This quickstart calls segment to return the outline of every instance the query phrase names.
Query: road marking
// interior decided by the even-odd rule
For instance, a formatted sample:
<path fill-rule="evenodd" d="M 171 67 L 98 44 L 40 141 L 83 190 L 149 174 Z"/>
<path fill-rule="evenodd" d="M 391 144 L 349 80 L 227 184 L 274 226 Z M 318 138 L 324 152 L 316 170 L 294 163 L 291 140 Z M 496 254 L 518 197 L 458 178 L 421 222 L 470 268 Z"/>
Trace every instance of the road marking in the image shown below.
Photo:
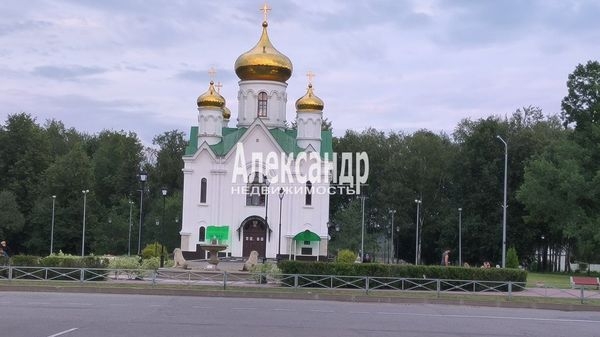
<path fill-rule="evenodd" d="M 55 337 L 59 336 L 72 332 L 76 330 L 78 330 L 78 328 L 72 328 L 67 330 L 48 336 L 49 337 Z"/>
<path fill-rule="evenodd" d="M 274 311 L 294 311 L 293 309 L 283 308 L 275 308 L 270 310 Z"/>
<path fill-rule="evenodd" d="M 327 313 L 332 313 L 335 311 L 329 310 L 322 310 L 316 309 L 312 309 L 308 311 L 312 312 Z"/>
<path fill-rule="evenodd" d="M 232 310 L 256 310 L 256 308 L 250 307 L 240 307 L 236 308 L 232 308 Z"/>
<path fill-rule="evenodd" d="M 383 315 L 393 315 L 410 316 L 433 317 L 446 317 L 457 318 L 480 319 L 490 319 L 513 320 L 520 320 L 543 321 L 559 322 L 584 323 L 595 323 L 599 325 L 600 321 L 595 320 L 573 319 L 546 318 L 524 317 L 497 316 L 473 315 L 442 314 L 429 314 L 407 313 L 381 312 L 377 312 L 374 314 Z"/>

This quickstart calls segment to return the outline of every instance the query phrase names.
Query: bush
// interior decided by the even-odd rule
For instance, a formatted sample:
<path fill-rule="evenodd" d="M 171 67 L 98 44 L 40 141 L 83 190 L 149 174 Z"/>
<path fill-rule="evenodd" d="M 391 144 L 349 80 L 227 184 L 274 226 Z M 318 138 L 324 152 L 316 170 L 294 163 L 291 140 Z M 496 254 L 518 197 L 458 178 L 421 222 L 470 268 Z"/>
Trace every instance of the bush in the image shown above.
<path fill-rule="evenodd" d="M 276 264 L 270 263 L 263 263 L 261 264 L 257 264 L 253 266 L 250 271 L 253 275 L 253 278 L 259 283 L 267 283 L 267 278 L 279 278 L 281 272 Z"/>
<path fill-rule="evenodd" d="M 16 255 L 11 257 L 11 264 L 15 266 L 40 266 L 40 262 L 41 258 L 37 256 L 23 255 Z"/>
<path fill-rule="evenodd" d="M 157 270 L 159 268 L 160 264 L 160 258 L 158 257 L 151 257 L 147 259 L 143 259 L 141 267 L 143 269 L 153 270 Z"/>
<path fill-rule="evenodd" d="M 352 263 L 355 261 L 356 255 L 355 253 L 348 249 L 344 249 L 339 251 L 337 257 L 336 262 L 341 263 Z"/>
<path fill-rule="evenodd" d="M 347 276 L 358 276 L 402 278 L 418 279 L 433 279 L 456 280 L 464 281 L 469 280 L 506 282 L 510 281 L 515 282 L 526 282 L 527 272 L 519 269 L 507 269 L 493 268 L 489 269 L 435 266 L 391 265 L 375 263 L 364 264 L 348 263 L 335 263 L 315 262 L 293 261 L 279 261 L 278 266 L 283 274 L 324 275 Z M 311 277 L 304 277 L 301 283 L 306 284 L 311 281 Z M 364 281 L 353 284 L 357 287 L 364 287 Z M 344 282 L 338 281 L 331 281 L 334 283 L 332 286 L 340 285 Z M 323 277 L 315 277 L 315 279 L 319 279 Z M 445 287 L 449 287 L 449 281 Z"/>
<path fill-rule="evenodd" d="M 141 254 L 143 259 L 147 259 L 153 257 L 160 257 L 160 256 L 162 245 L 158 243 L 151 243 L 153 244 L 149 244 L 142 250 Z M 168 257 L 168 251 L 166 246 L 163 250 L 163 254 L 166 260 Z"/>
<path fill-rule="evenodd" d="M 72 269 L 74 268 L 85 268 L 93 270 L 87 270 L 83 276 L 85 280 L 95 280 L 97 281 L 105 279 L 105 271 L 92 269 L 104 269 L 108 267 L 109 263 L 107 258 L 92 256 L 81 257 L 60 253 L 41 258 L 37 256 L 17 255 L 12 257 L 12 265 L 19 267 L 40 267 L 40 269 L 35 271 L 27 270 L 15 270 L 12 277 L 27 279 L 41 279 L 64 280 L 79 280 L 81 276 L 78 271 Z M 49 270 L 41 269 L 49 266 Z"/>
<path fill-rule="evenodd" d="M 109 268 L 114 269 L 139 269 L 141 266 L 139 257 L 135 256 L 119 256 L 121 257 L 116 257 L 110 260 L 109 264 Z"/>
<path fill-rule="evenodd" d="M 506 267 L 509 268 L 518 268 L 519 266 L 519 261 L 516 249 L 514 247 L 510 247 L 508 251 L 507 252 L 506 263 Z"/>

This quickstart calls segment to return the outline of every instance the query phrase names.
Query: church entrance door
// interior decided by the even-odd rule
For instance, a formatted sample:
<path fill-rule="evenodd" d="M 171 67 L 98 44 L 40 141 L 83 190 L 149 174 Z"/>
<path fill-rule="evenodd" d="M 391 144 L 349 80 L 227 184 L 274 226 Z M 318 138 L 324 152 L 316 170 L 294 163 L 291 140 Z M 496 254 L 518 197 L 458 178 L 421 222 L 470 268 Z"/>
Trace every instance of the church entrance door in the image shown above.
<path fill-rule="evenodd" d="M 266 257 L 266 243 L 267 227 L 263 219 L 248 219 L 243 225 L 243 257 L 249 257 L 252 250 L 254 250 L 258 252 L 259 257 Z"/>

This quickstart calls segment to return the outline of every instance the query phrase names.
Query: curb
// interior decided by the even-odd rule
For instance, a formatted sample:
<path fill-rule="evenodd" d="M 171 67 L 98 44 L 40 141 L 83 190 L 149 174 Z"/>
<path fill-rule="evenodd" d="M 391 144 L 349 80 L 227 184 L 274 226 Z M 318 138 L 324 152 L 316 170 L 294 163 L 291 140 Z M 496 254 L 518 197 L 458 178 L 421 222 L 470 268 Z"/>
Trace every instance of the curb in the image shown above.
<path fill-rule="evenodd" d="M 45 292 L 114 294 L 147 295 L 178 296 L 218 297 L 239 298 L 258 298 L 304 300 L 320 300 L 350 302 L 402 304 L 432 304 L 512 308 L 569 311 L 587 311 L 600 312 L 600 306 L 596 305 L 580 304 L 539 303 L 531 301 L 525 302 L 511 302 L 504 300 L 491 300 L 485 301 L 461 298 L 455 299 L 422 298 L 391 296 L 383 296 L 371 294 L 357 294 L 341 293 L 333 294 L 304 289 L 300 292 L 297 288 L 294 292 L 284 291 L 271 291 L 263 289 L 256 291 L 246 288 L 231 288 L 227 290 L 217 289 L 196 289 L 153 287 L 120 287 L 76 286 L 61 286 L 10 284 L 0 284 L 0 291 Z"/>

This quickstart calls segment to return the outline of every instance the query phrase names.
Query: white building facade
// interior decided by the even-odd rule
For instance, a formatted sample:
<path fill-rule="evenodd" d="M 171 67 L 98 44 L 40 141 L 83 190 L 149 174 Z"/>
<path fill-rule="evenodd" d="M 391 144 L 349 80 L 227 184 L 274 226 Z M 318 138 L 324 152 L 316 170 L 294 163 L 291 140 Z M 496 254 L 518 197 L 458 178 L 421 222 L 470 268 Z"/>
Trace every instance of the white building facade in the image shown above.
<path fill-rule="evenodd" d="M 324 102 L 314 94 L 310 83 L 304 96 L 296 101 L 295 129 L 287 127 L 287 82 L 293 70 L 291 61 L 272 46 L 267 33 L 268 25 L 265 18 L 260 39 L 255 47 L 240 56 L 235 63 L 235 71 L 239 78 L 237 124 L 234 128 L 227 125 L 232 114 L 211 80 L 207 91 L 198 97 L 198 125 L 191 128 L 189 145 L 184 156 L 184 180 L 181 249 L 185 252 L 194 252 L 201 257 L 207 255 L 200 246 L 204 242 L 216 241 L 227 246 L 223 254 L 236 257 L 248 257 L 251 251 L 257 251 L 260 257 L 273 258 L 319 260 L 327 255 L 329 211 L 329 182 L 331 177 L 332 139 L 331 131 L 322 131 Z"/>

